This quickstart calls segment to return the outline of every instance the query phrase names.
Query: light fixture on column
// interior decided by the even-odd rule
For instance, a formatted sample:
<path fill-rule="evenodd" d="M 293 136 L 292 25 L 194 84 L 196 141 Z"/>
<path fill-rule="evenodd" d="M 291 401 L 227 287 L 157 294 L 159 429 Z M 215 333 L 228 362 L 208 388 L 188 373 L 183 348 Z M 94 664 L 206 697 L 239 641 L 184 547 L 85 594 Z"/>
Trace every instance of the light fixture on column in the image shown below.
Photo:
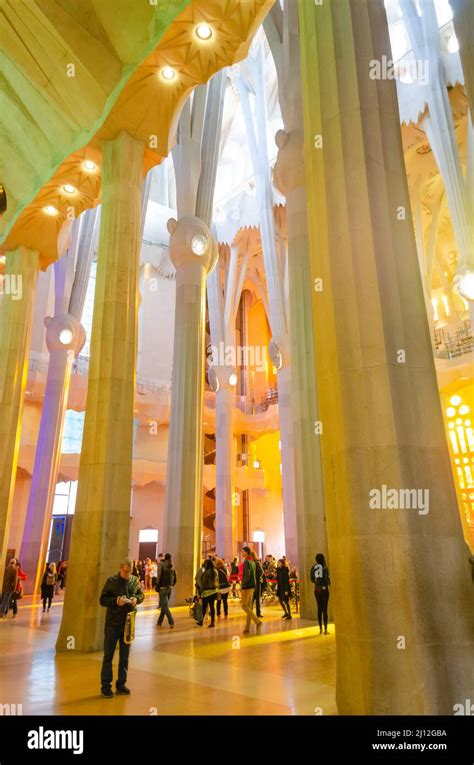
<path fill-rule="evenodd" d="M 195 29 L 195 33 L 199 40 L 203 41 L 207 41 L 212 37 L 213 31 L 211 27 L 206 23 L 199 23 Z"/>
<path fill-rule="evenodd" d="M 166 81 L 171 81 L 176 78 L 176 70 L 173 68 L 169 66 L 164 66 L 161 70 L 161 77 Z"/>
<path fill-rule="evenodd" d="M 70 195 L 75 193 L 77 191 L 76 187 L 71 184 L 64 184 L 62 187 L 62 191 L 65 193 Z"/>
<path fill-rule="evenodd" d="M 0 216 L 2 215 L 6 212 L 7 208 L 7 198 L 6 191 L 3 185 L 1 183 L 0 186 Z"/>
<path fill-rule="evenodd" d="M 257 460 L 257 459 L 253 461 L 253 468 L 256 469 L 260 469 L 261 465 L 261 464 L 260 460 Z"/>
<path fill-rule="evenodd" d="M 259 529 L 255 529 L 253 535 L 253 542 L 258 543 L 262 543 L 262 545 L 265 541 L 265 533 L 263 530 Z"/>
<path fill-rule="evenodd" d="M 97 168 L 97 164 L 90 160 L 85 160 L 82 164 L 83 169 L 87 171 L 88 172 L 94 172 Z"/>
<path fill-rule="evenodd" d="M 200 256 L 206 252 L 208 244 L 208 238 L 202 234 L 196 234 L 192 239 L 191 244 L 191 248 L 194 254 Z"/>
<path fill-rule="evenodd" d="M 207 372 L 208 381 L 212 391 L 216 393 L 219 389 L 219 380 L 214 366 L 210 366 Z"/>
<path fill-rule="evenodd" d="M 236 386 L 238 379 L 238 377 L 236 373 L 234 372 L 232 372 L 229 377 L 229 383 L 232 387 Z"/>
<path fill-rule="evenodd" d="M 72 341 L 73 337 L 73 333 L 71 329 L 69 328 L 63 328 L 59 334 L 59 340 L 62 345 L 69 345 Z"/>
<path fill-rule="evenodd" d="M 58 215 L 58 209 L 52 205 L 48 205 L 43 208 L 43 209 L 45 213 L 49 216 L 53 217 Z"/>

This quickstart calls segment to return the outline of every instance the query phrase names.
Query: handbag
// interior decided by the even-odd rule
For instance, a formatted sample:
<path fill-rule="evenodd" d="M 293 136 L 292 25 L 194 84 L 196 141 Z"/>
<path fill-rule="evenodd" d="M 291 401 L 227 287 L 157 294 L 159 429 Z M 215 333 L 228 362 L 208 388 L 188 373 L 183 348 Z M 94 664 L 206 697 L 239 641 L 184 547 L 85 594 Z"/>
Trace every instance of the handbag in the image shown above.
<path fill-rule="evenodd" d="M 192 607 L 192 615 L 194 620 L 198 622 L 203 620 L 203 611 L 202 604 L 200 600 L 199 601 L 197 600 Z"/>
<path fill-rule="evenodd" d="M 15 596 L 17 600 L 21 599 L 23 596 L 23 586 L 21 580 L 20 580 L 17 585 Z"/>

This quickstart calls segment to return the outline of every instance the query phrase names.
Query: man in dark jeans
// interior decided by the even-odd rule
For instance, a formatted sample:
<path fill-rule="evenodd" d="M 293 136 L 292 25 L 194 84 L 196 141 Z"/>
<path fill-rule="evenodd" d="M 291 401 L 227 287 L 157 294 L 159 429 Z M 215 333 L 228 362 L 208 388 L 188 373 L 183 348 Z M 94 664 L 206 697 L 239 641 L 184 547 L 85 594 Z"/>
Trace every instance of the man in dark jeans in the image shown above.
<path fill-rule="evenodd" d="M 117 694 L 129 695 L 130 691 L 126 686 L 130 645 L 124 642 L 124 631 L 128 612 L 136 610 L 136 606 L 144 600 L 144 595 L 137 577 L 131 575 L 132 563 L 131 559 L 124 559 L 117 574 L 108 578 L 100 595 L 100 604 L 107 609 L 104 634 L 104 655 L 101 673 L 101 690 L 103 697 L 112 698 L 113 694 L 111 686 L 113 677 L 112 664 L 117 642 L 119 642 L 119 663 L 116 690 Z"/>
<path fill-rule="evenodd" d="M 174 620 L 168 604 L 171 596 L 172 590 L 177 581 L 177 576 L 171 560 L 171 554 L 165 553 L 164 561 L 160 563 L 158 567 L 156 589 L 159 594 L 159 602 L 160 614 L 156 625 L 161 627 L 166 615 L 170 628 L 174 628 Z"/>

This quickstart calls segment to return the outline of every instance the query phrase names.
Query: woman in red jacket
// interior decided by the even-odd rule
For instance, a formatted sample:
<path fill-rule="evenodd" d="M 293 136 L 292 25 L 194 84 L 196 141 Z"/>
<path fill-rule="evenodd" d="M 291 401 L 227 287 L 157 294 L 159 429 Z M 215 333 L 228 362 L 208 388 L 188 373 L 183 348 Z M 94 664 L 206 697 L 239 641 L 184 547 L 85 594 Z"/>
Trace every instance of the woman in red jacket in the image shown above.
<path fill-rule="evenodd" d="M 11 598 L 10 605 L 13 611 L 13 617 L 16 617 L 18 609 L 17 601 L 23 597 L 23 589 L 22 582 L 27 579 L 26 573 L 22 570 L 20 561 L 17 560 L 17 581 L 16 588 Z"/>

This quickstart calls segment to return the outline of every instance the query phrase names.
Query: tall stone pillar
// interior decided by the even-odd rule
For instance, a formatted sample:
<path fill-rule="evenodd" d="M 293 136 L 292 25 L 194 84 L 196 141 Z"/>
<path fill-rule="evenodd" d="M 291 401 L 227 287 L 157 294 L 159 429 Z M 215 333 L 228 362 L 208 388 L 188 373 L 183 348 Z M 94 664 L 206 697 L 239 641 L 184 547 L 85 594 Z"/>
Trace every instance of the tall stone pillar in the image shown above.
<path fill-rule="evenodd" d="M 456 35 L 460 48 L 460 56 L 465 79 L 465 87 L 467 92 L 471 116 L 471 121 L 474 110 L 474 47 L 472 43 L 472 31 L 474 27 L 474 5 L 471 0 L 449 0 L 453 13 L 453 18 Z"/>
<path fill-rule="evenodd" d="M 51 514 L 61 453 L 62 435 L 73 361 L 84 344 L 86 338 L 84 328 L 74 317 L 68 314 L 45 318 L 46 332 L 46 343 L 50 354 L 47 381 L 45 391 L 32 480 L 25 523 L 20 559 L 24 570 L 28 572 L 29 578 L 25 584 L 25 591 L 32 593 L 38 592 L 44 570 L 51 519 Z"/>
<path fill-rule="evenodd" d="M 177 223 L 173 218 L 167 223 L 170 234 L 169 254 L 176 269 L 176 302 L 171 404 L 168 449 L 164 535 L 165 551 L 172 554 L 178 577 L 175 593 L 176 604 L 181 605 L 194 590 L 194 577 L 200 562 L 202 529 L 203 414 L 203 396 L 205 349 L 206 278 L 217 262 L 217 246 L 207 225 L 196 216 L 182 216 Z"/>
<path fill-rule="evenodd" d="M 233 423 L 233 410 L 235 403 L 235 387 L 231 385 L 229 379 L 231 374 L 236 372 L 232 367 L 214 367 L 219 386 L 216 395 L 216 537 L 216 553 L 229 561 L 233 558 L 235 551 L 233 531 L 234 531 L 234 513 L 233 509 L 234 475 Z"/>
<path fill-rule="evenodd" d="M 304 139 L 302 128 L 289 132 L 279 131 L 275 137 L 279 150 L 274 172 L 274 183 L 286 198 L 286 212 L 288 239 L 288 270 L 291 359 L 291 392 L 293 421 L 292 425 L 295 471 L 295 492 L 298 557 L 301 581 L 301 615 L 312 620 L 316 618 L 316 604 L 313 589 L 309 582 L 309 573 L 315 561 L 315 554 L 321 552 L 327 556 L 327 538 L 324 508 L 324 497 L 321 455 L 321 439 L 323 435 L 319 418 L 312 318 L 311 293 L 312 289 L 307 218 L 307 203 L 303 149 Z M 292 83 L 301 88 L 301 81 Z"/>
<path fill-rule="evenodd" d="M 322 453 L 337 646 L 337 703 L 340 714 L 453 714 L 453 705 L 471 697 L 474 636 L 470 567 L 461 528 L 440 405 L 411 218 L 394 81 L 370 79 L 370 62 L 391 54 L 384 4 L 363 0 L 334 0 L 318 5 L 299 0 L 308 210 L 312 278 L 322 278 L 323 291 L 313 293 L 319 407 L 323 426 Z M 438 604 L 449 603 L 449 619 Z"/>
<path fill-rule="evenodd" d="M 68 578 L 62 621 L 56 647 L 59 652 L 72 647 L 81 651 L 97 650 L 102 646 L 104 610 L 98 603 L 99 590 L 107 577 L 118 571 L 120 560 L 128 554 L 132 469 L 133 420 L 136 367 L 141 191 L 144 144 L 121 132 L 116 138 L 103 142 L 103 185 L 97 273 L 86 411 L 79 474 L 79 482 L 69 561 Z"/>
<path fill-rule="evenodd" d="M 28 368 L 28 358 L 35 293 L 39 260 L 39 253 L 22 246 L 16 250 L 6 254 L 6 268 L 4 277 L 0 279 L 0 287 L 2 294 L 0 298 L 0 581 L 3 581 L 3 574 L 8 545 L 8 539 L 20 444 L 22 417 Z"/>

